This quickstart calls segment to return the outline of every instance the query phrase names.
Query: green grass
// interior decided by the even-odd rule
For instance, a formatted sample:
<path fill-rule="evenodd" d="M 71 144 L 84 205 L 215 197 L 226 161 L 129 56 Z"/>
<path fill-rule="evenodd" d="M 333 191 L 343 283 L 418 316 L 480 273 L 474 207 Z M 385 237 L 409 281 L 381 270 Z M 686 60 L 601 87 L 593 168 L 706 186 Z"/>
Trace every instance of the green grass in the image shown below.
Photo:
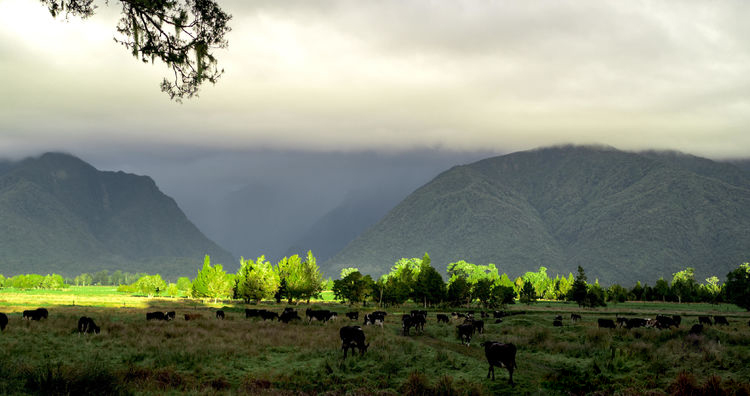
<path fill-rule="evenodd" d="M 244 304 L 224 301 L 214 305 L 192 300 L 141 298 L 144 307 L 106 307 L 110 295 L 102 292 L 100 306 L 49 306 L 50 319 L 38 322 L 23 322 L 18 311 L 12 311 L 8 328 L 0 336 L 0 394 L 289 394 L 330 392 L 334 394 L 433 394 L 443 389 L 458 394 L 550 394 L 554 395 L 671 393 L 677 387 L 705 388 L 716 383 L 731 395 L 740 390 L 750 391 L 750 332 L 748 312 L 731 312 L 729 327 L 708 327 L 700 337 L 686 334 L 698 314 L 717 314 L 722 308 L 688 304 L 655 304 L 646 306 L 621 304 L 597 310 L 579 309 L 576 305 L 541 302 L 530 306 L 516 305 L 509 309 L 527 313 L 508 317 L 500 324 L 486 318 L 486 334 L 476 334 L 469 348 L 459 343 L 454 332 L 456 323 L 436 325 L 435 310 L 430 311 L 424 333 L 401 336 L 400 314 L 418 307 L 410 305 L 389 308 L 385 327 L 363 327 L 370 346 L 365 356 L 355 355 L 343 360 L 338 330 L 342 325 L 355 324 L 342 315 L 353 307 L 318 300 L 313 307 L 338 310 L 340 318 L 334 323 L 302 322 L 288 324 L 244 318 Z M 631 312 L 628 316 L 650 316 L 655 313 L 688 312 L 680 329 L 665 330 L 649 329 L 597 329 L 596 318 L 613 318 L 622 312 Z M 507 384 L 507 370 L 497 368 L 495 382 L 486 379 L 488 365 L 479 343 L 485 339 L 514 343 L 518 348 L 515 388 Z M 75 330 L 78 317 L 85 315 L 94 318 L 103 330 L 98 336 L 79 336 Z M 171 322 L 146 322 L 145 311 L 176 310 L 178 320 Z M 279 312 L 287 305 L 264 302 L 259 306 Z M 558 313 L 564 315 L 564 327 L 552 327 L 552 318 Z M 225 321 L 215 320 L 214 311 L 221 306 L 228 315 Z M 200 313 L 204 318 L 194 321 L 182 320 L 183 313 Z M 571 311 L 581 313 L 583 320 L 574 324 L 567 319 Z M 307 305 L 296 305 L 303 317 Z"/>

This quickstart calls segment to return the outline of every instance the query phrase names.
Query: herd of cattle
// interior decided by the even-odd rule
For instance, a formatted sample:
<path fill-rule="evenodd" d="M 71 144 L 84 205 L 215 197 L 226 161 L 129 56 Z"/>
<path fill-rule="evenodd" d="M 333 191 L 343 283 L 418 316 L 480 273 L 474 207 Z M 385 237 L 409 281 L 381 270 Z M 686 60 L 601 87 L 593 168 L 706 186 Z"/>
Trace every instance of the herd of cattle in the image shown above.
<path fill-rule="evenodd" d="M 437 323 L 449 324 L 453 321 L 464 321 L 456 326 L 457 336 L 462 343 L 469 347 L 473 334 L 484 332 L 485 319 L 494 318 L 495 323 L 501 323 L 506 316 L 524 314 L 526 311 L 495 311 L 491 313 L 480 311 L 477 319 L 474 311 L 436 314 Z M 511 343 L 503 343 L 495 341 L 485 341 L 480 344 L 484 348 L 489 367 L 487 378 L 494 380 L 494 367 L 505 367 L 509 373 L 509 383 L 513 385 L 513 371 L 517 366 L 515 361 L 516 347 Z M 599 328 L 619 328 L 632 329 L 641 327 L 663 329 L 680 326 L 682 319 L 679 315 L 658 315 L 654 318 L 629 318 L 617 316 L 615 320 L 600 318 L 596 320 Z M 349 325 L 340 328 L 339 333 L 345 360 L 349 349 L 357 350 L 363 356 L 370 344 L 366 343 L 365 334 L 361 326 Z M 259 318 L 263 320 L 275 320 L 285 323 L 302 319 L 294 308 L 285 308 L 280 314 L 266 309 L 245 309 L 245 318 Z M 401 315 L 402 332 L 403 336 L 409 336 L 413 327 L 416 334 L 422 334 L 427 323 L 428 312 L 423 310 L 413 310 L 409 313 Z M 717 315 L 712 318 L 707 316 L 698 316 L 698 323 L 691 327 L 689 334 L 700 335 L 705 325 L 730 325 L 726 317 Z M 336 312 L 328 310 L 315 310 L 308 308 L 305 312 L 305 318 L 309 324 L 314 320 L 325 323 L 338 317 Z M 100 329 L 91 317 L 82 316 L 78 322 L 78 334 L 100 334 Z M 364 314 L 363 326 L 376 325 L 382 327 L 388 314 L 383 310 Z M 44 307 L 33 310 L 23 311 L 22 318 L 26 320 L 35 321 L 48 318 L 49 312 Z M 146 312 L 146 320 L 174 321 L 176 315 L 175 311 L 161 312 Z M 4 331 L 8 323 L 8 316 L 0 312 L 0 331 Z M 203 315 L 195 313 L 186 313 L 183 318 L 187 321 L 201 319 Z M 563 315 L 556 315 L 553 320 L 553 327 L 563 327 Z M 359 320 L 359 311 L 352 311 L 345 314 L 350 321 Z M 582 319 L 581 315 L 572 312 L 569 319 L 574 322 Z M 224 319 L 226 315 L 223 310 L 217 310 L 214 315 L 218 319 Z"/>

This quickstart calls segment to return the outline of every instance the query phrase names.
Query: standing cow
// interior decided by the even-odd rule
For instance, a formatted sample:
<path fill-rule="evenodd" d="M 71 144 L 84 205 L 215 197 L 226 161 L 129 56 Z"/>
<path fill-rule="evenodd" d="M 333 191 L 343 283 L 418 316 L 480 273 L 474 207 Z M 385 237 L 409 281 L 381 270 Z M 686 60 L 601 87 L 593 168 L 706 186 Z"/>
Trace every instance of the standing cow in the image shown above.
<path fill-rule="evenodd" d="M 369 347 L 369 343 L 365 344 L 365 334 L 360 326 L 345 326 L 340 329 L 340 337 L 342 341 L 342 348 L 344 351 L 344 359 L 346 358 L 348 349 L 351 348 L 357 348 L 359 351 L 362 357 Z"/>
<path fill-rule="evenodd" d="M 93 319 L 89 317 L 84 316 L 79 319 L 78 324 L 78 328 L 79 334 L 100 334 L 100 327 L 96 325 Z"/>
<path fill-rule="evenodd" d="M 6 314 L 2 313 L 0 313 L 0 331 L 4 331 L 8 323 L 8 318 Z"/>
<path fill-rule="evenodd" d="M 514 344 L 510 343 L 506 344 L 494 341 L 487 341 L 479 344 L 485 348 L 485 355 L 489 364 L 489 368 L 487 376 L 488 380 L 491 373 L 493 382 L 495 378 L 494 371 L 494 366 L 504 367 L 509 371 L 509 384 L 514 386 L 513 377 L 513 371 L 517 366 L 515 358 L 517 350 Z"/>

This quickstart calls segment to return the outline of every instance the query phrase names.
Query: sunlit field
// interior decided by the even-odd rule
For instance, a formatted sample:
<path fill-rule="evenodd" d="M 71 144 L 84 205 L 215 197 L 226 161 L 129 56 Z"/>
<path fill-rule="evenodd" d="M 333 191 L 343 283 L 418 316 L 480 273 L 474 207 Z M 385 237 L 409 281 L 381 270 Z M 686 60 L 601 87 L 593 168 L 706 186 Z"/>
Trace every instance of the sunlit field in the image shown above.
<path fill-rule="evenodd" d="M 577 305 L 542 301 L 530 306 L 515 304 L 507 310 L 526 313 L 506 317 L 498 324 L 488 317 L 485 334 L 475 334 L 470 347 L 462 345 L 456 337 L 457 319 L 447 324 L 436 324 L 436 313 L 452 310 L 430 310 L 424 334 L 401 335 L 400 315 L 418 307 L 410 304 L 385 309 L 388 313 L 385 327 L 363 326 L 370 347 L 364 356 L 354 355 L 343 359 L 338 328 L 355 323 L 342 315 L 351 309 L 335 302 L 315 302 L 314 307 L 336 310 L 340 318 L 328 323 L 300 321 L 288 324 L 244 318 L 244 307 L 263 308 L 279 312 L 288 305 L 264 303 L 259 306 L 225 302 L 207 304 L 187 299 L 133 297 L 105 287 L 87 287 L 64 292 L 19 292 L 4 290 L 0 294 L 0 311 L 9 315 L 9 325 L 0 337 L 0 394 L 350 394 L 623 394 L 689 394 L 689 390 L 716 391 L 710 394 L 747 395 L 750 391 L 750 314 L 730 305 L 647 303 L 625 303 L 594 310 L 578 309 Z M 485 339 L 513 343 L 518 347 L 515 387 L 509 386 L 507 370 L 496 368 L 496 381 L 486 379 L 488 367 L 481 344 Z M 682 326 L 677 329 L 598 329 L 596 319 L 623 315 L 631 317 L 654 317 L 657 313 L 682 314 Z M 726 315 L 731 325 L 707 327 L 701 336 L 687 334 L 699 315 Z M 79 335 L 76 326 L 79 316 L 91 316 L 102 329 L 99 335 Z M 23 321 L 20 311 L 39 306 L 49 308 L 49 319 L 39 321 Z M 145 312 L 177 310 L 176 321 L 146 321 Z M 562 314 L 564 327 L 553 327 L 552 322 L 555 315 Z M 199 313 L 201 320 L 184 321 L 184 313 Z M 215 311 L 221 307 L 227 314 L 226 320 L 215 319 Z M 574 311 L 584 318 L 575 324 L 568 319 Z M 362 312 L 376 310 L 372 306 L 351 308 Z M 306 305 L 294 306 L 303 318 Z"/>

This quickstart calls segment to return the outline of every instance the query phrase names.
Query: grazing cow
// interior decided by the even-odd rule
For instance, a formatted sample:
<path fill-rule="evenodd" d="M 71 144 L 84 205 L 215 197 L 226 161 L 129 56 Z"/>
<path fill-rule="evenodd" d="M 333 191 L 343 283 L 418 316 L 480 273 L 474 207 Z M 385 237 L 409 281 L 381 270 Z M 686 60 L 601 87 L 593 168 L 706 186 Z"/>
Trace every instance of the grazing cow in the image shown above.
<path fill-rule="evenodd" d="M 348 349 L 351 348 L 357 348 L 362 356 L 366 351 L 369 346 L 369 343 L 365 344 L 365 336 L 364 332 L 360 326 L 345 326 L 340 329 L 340 337 L 342 341 L 342 348 L 344 351 L 344 359 L 346 358 Z"/>
<path fill-rule="evenodd" d="M 219 310 L 217 311 L 216 312 L 216 318 L 221 320 L 225 319 L 225 314 L 223 310 Z"/>
<path fill-rule="evenodd" d="M 493 311 L 493 317 L 496 318 L 501 318 L 505 316 L 506 316 L 505 312 L 495 310 L 497 311 Z"/>
<path fill-rule="evenodd" d="M 470 344 L 471 339 L 474 332 L 474 328 L 473 324 L 462 324 L 457 326 L 458 336 L 462 343 L 466 344 L 468 348 Z"/>
<path fill-rule="evenodd" d="M 425 317 L 426 318 L 428 313 L 427 312 L 426 310 L 413 310 L 410 312 L 412 316 L 419 315 L 421 315 Z"/>
<path fill-rule="evenodd" d="M 643 327 L 647 325 L 648 321 L 647 319 L 639 318 L 632 318 L 627 320 L 626 327 L 628 329 L 636 328 L 639 327 Z"/>
<path fill-rule="evenodd" d="M 194 313 L 192 314 L 184 314 L 184 319 L 187 321 L 193 320 L 197 320 L 202 318 L 202 315 L 200 314 Z"/>
<path fill-rule="evenodd" d="M 404 314 L 403 316 L 402 314 L 402 332 L 404 336 L 406 336 L 410 335 L 410 328 L 416 326 L 416 322 L 415 324 L 412 316 L 408 314 Z"/>
<path fill-rule="evenodd" d="M 581 319 L 581 315 L 575 313 L 571 313 L 570 318 L 573 322 L 577 322 L 576 321 Z"/>
<path fill-rule="evenodd" d="M 619 327 L 623 327 L 627 326 L 628 319 L 625 317 L 618 317 L 620 316 L 616 317 L 616 322 Z"/>
<path fill-rule="evenodd" d="M 246 318 L 260 317 L 260 311 L 262 310 L 256 309 L 245 309 Z"/>
<path fill-rule="evenodd" d="M 558 315 L 553 319 L 557 321 L 562 321 L 563 317 L 562 319 L 562 315 Z"/>
<path fill-rule="evenodd" d="M 301 318 L 296 311 L 292 310 L 291 311 L 285 310 L 279 317 L 279 321 L 280 321 L 284 323 L 288 323 L 293 320 L 301 320 Z"/>
<path fill-rule="evenodd" d="M 513 378 L 512 378 L 514 369 L 518 367 L 517 366 L 515 359 L 517 349 L 514 344 L 510 343 L 506 344 L 493 341 L 486 341 L 480 344 L 485 348 L 485 355 L 490 366 L 489 367 L 487 378 L 489 379 L 491 373 L 493 382 L 494 380 L 494 366 L 505 367 L 509 373 L 509 384 L 514 386 Z"/>
<path fill-rule="evenodd" d="M 43 308 L 37 308 L 39 309 L 31 310 L 24 310 L 23 313 L 23 318 L 27 320 L 32 320 L 39 321 L 39 320 L 48 318 L 48 313 L 47 309 Z"/>
<path fill-rule="evenodd" d="M 364 325 L 379 325 L 382 329 L 385 319 L 385 315 L 382 315 L 382 311 L 377 311 L 370 314 L 365 314 L 364 319 Z"/>
<path fill-rule="evenodd" d="M 167 317 L 164 312 L 149 312 L 147 313 L 146 314 L 146 319 L 149 320 L 168 320 Z"/>
<path fill-rule="evenodd" d="M 703 329 L 703 325 L 701 324 L 694 324 L 691 328 L 689 332 L 689 334 L 695 335 L 699 335 L 702 333 Z"/>
<path fill-rule="evenodd" d="M 553 326 L 556 327 L 562 327 L 563 325 L 562 320 L 557 320 L 557 319 L 553 321 Z"/>
<path fill-rule="evenodd" d="M 716 316 L 716 315 L 712 318 L 714 318 L 714 324 L 719 325 L 729 325 L 729 323 L 726 318 L 725 316 Z"/>
<path fill-rule="evenodd" d="M 502 318 L 499 318 L 495 319 L 495 324 L 503 323 L 501 322 L 503 321 Z"/>
<path fill-rule="evenodd" d="M 84 316 L 79 319 L 78 324 L 78 328 L 79 334 L 93 334 L 91 333 L 100 334 L 100 327 L 96 325 L 93 319 L 89 317 Z"/>
<path fill-rule="evenodd" d="M 712 321 L 711 320 L 708 316 L 699 316 L 699 324 L 702 324 L 713 325 Z"/>
<path fill-rule="evenodd" d="M 681 323 L 681 316 L 679 315 L 673 315 L 672 318 L 678 328 Z"/>
<path fill-rule="evenodd" d="M 306 316 L 309 324 L 314 319 L 319 321 L 326 322 L 337 317 L 336 313 L 329 310 L 313 310 L 309 308 L 306 311 Z"/>
<path fill-rule="evenodd" d="M 452 316 L 454 319 L 463 318 L 467 318 L 467 315 L 463 313 L 457 312 L 452 312 Z"/>
<path fill-rule="evenodd" d="M 4 331 L 8 323 L 8 318 L 6 314 L 2 313 L 0 313 L 0 331 Z"/>
<path fill-rule="evenodd" d="M 671 317 L 661 315 L 657 315 L 656 319 L 656 323 L 655 327 L 659 328 L 660 329 L 667 329 L 673 326 L 678 328 L 678 326 Z"/>
<path fill-rule="evenodd" d="M 176 314 L 176 312 L 174 311 L 170 311 L 165 313 L 165 320 L 175 320 Z"/>
<path fill-rule="evenodd" d="M 475 331 L 479 333 L 479 334 L 483 334 L 484 328 L 484 321 L 482 320 L 474 320 L 472 324 L 473 324 Z"/>
<path fill-rule="evenodd" d="M 358 311 L 353 311 L 351 312 L 347 312 L 346 315 L 350 320 L 358 320 L 359 315 Z"/>
<path fill-rule="evenodd" d="M 614 321 L 611 319 L 604 319 L 600 318 L 596 321 L 598 322 L 598 327 L 601 328 L 612 328 L 612 329 L 616 328 Z"/>
<path fill-rule="evenodd" d="M 449 318 L 447 315 L 443 314 L 438 314 L 436 315 L 437 319 L 437 323 L 445 322 L 446 324 L 449 323 Z"/>
<path fill-rule="evenodd" d="M 260 316 L 264 321 L 269 320 L 278 320 L 279 316 L 276 312 L 270 311 L 264 309 L 259 311 Z"/>

